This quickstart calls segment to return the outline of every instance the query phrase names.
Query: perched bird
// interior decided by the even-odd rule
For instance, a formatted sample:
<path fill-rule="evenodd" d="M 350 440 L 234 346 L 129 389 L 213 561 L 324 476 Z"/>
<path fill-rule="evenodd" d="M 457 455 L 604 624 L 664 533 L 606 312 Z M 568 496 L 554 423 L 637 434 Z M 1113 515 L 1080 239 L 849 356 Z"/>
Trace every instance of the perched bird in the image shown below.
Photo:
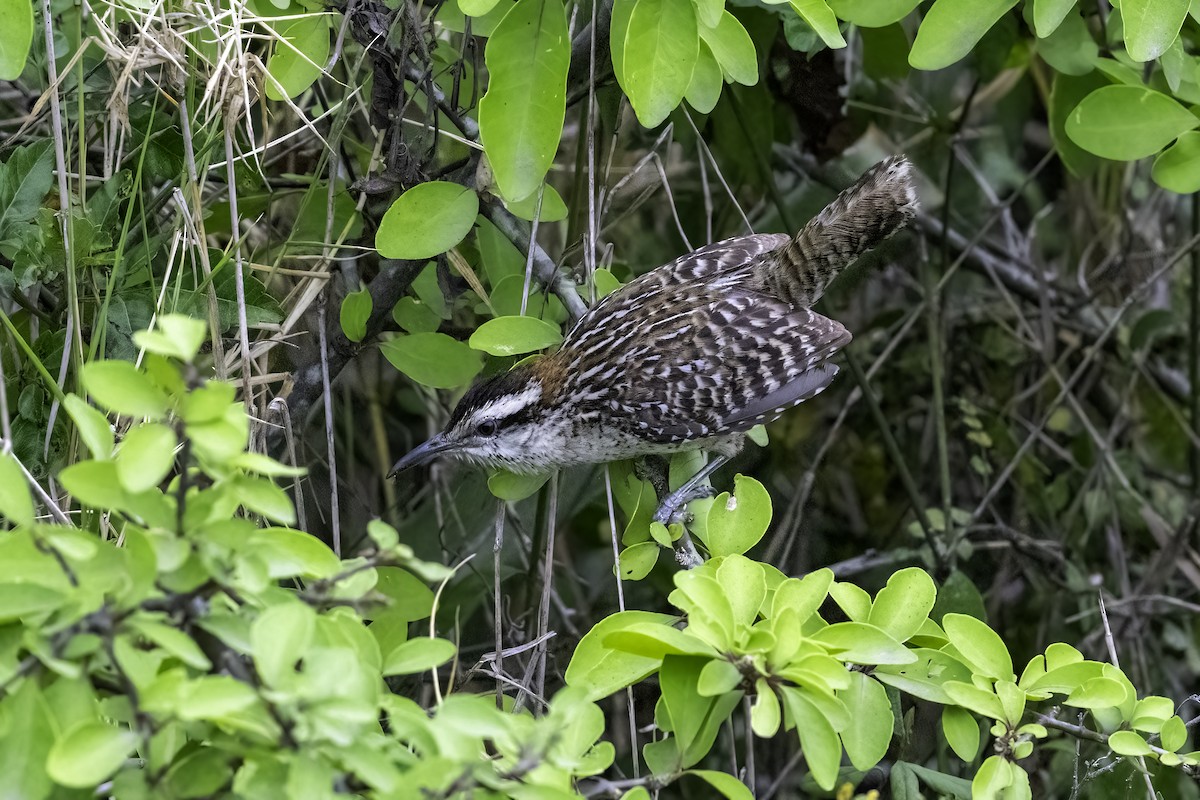
<path fill-rule="evenodd" d="M 664 500 L 655 518 L 667 523 L 683 504 L 706 492 L 696 489 L 714 470 L 739 451 L 747 431 L 824 390 L 839 370 L 827 360 L 852 339 L 842 324 L 810 310 L 830 282 L 848 265 L 896 232 L 913 217 L 917 204 L 909 160 L 897 155 L 874 166 L 793 237 L 777 234 L 741 236 L 710 245 L 644 274 L 602 299 L 579 320 L 556 351 L 473 385 L 457 404 L 445 429 L 400 459 L 392 474 L 445 454 L 474 463 L 525 473 L 703 448 L 718 454 L 696 477 Z"/>

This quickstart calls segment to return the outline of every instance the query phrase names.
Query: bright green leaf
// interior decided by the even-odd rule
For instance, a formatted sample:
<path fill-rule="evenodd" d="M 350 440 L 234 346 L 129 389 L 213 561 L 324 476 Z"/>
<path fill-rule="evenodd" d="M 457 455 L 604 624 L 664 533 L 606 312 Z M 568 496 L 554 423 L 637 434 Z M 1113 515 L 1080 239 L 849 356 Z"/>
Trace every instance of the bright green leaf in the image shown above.
<path fill-rule="evenodd" d="M 1132 757 L 1151 755 L 1152 751 L 1143 737 L 1132 731 L 1117 731 L 1110 735 L 1108 742 L 1110 748 L 1117 754 Z"/>
<path fill-rule="evenodd" d="M 1187 743 L 1187 727 L 1179 716 L 1173 714 L 1162 726 L 1160 732 L 1161 745 L 1165 749 L 1171 751 L 1180 751 Z"/>
<path fill-rule="evenodd" d="M 620 577 L 625 580 L 636 581 L 644 579 L 649 573 L 657 562 L 660 550 L 659 545 L 651 540 L 632 545 L 623 549 L 619 555 L 619 562 L 616 568 L 619 572 Z"/>
<path fill-rule="evenodd" d="M 818 35 L 827 46 L 834 49 L 843 48 L 847 45 L 840 31 L 836 16 L 824 0 L 790 0 L 790 4 L 795 11 Z"/>
<path fill-rule="evenodd" d="M 920 0 L 828 0 L 837 17 L 858 26 L 868 28 L 880 28 L 891 25 L 906 17 L 920 4 Z"/>
<path fill-rule="evenodd" d="M 487 42 L 485 57 L 489 74 L 488 91 L 479 103 L 480 137 L 501 195 L 510 200 L 519 201 L 531 196 L 542 183 L 557 150 L 565 118 L 566 83 L 570 54 L 566 13 L 561 0 L 519 0 L 508 11 Z"/>
<path fill-rule="evenodd" d="M 264 609 L 253 622 L 250 629 L 253 656 L 258 674 L 267 685 L 279 689 L 288 675 L 294 674 L 297 662 L 303 658 L 312 642 L 316 621 L 316 612 L 304 602 L 283 602 Z"/>
<path fill-rule="evenodd" d="M 716 498 L 709 510 L 704 541 L 713 557 L 745 553 L 761 540 L 770 522 L 772 510 L 770 494 L 756 479 L 738 474 L 735 479 L 734 495 L 723 493 Z"/>
<path fill-rule="evenodd" d="M 90 719 L 85 719 L 68 730 L 56 740 L 47 757 L 46 771 L 54 781 L 66 787 L 82 789 L 93 789 L 108 778 L 124 764 L 137 742 L 137 736 L 131 731 Z"/>
<path fill-rule="evenodd" d="M 926 621 L 936 599 L 936 588 L 932 580 L 924 570 L 914 567 L 898 571 L 890 577 L 885 587 L 878 592 L 866 621 L 880 628 L 900 642 L 905 642 L 918 632 Z"/>
<path fill-rule="evenodd" d="M 1110 85 L 1096 90 L 1083 99 L 1066 120 L 1065 130 L 1068 136 L 1082 148 L 1101 157 L 1118 160 L 1134 160 L 1153 155 L 1184 133 L 1200 126 L 1200 119 L 1170 97 L 1142 86 Z"/>
<path fill-rule="evenodd" d="M 95 459 L 108 459 L 112 454 L 114 443 L 113 431 L 105 415 L 74 394 L 68 394 L 64 400 L 63 405 L 76 427 L 82 440 Z"/>
<path fill-rule="evenodd" d="M 192 362 L 208 335 L 208 327 L 204 321 L 180 314 L 168 314 L 158 317 L 156 330 L 137 331 L 133 335 L 133 340 L 136 345 L 148 352 L 176 359 L 186 363 Z"/>
<path fill-rule="evenodd" d="M 344 297 L 340 310 L 339 321 L 343 332 L 348 339 L 353 342 L 361 342 L 366 336 L 367 323 L 372 311 L 373 301 L 370 293 L 366 288 L 358 291 L 349 293 Z"/>
<path fill-rule="evenodd" d="M 1009 787 L 1014 783 L 1013 773 L 1019 769 L 1001 756 L 995 754 L 984 761 L 971 784 L 972 800 L 1007 800 Z"/>
<path fill-rule="evenodd" d="M 885 688 L 877 680 L 859 671 L 849 671 L 850 684 L 848 688 L 838 692 L 838 698 L 845 704 L 850 721 L 840 732 L 841 739 L 850 760 L 855 768 L 865 772 L 880 762 L 886 754 L 892 738 L 894 719 L 892 707 Z"/>
<path fill-rule="evenodd" d="M 781 709 L 778 697 L 769 683 L 765 679 L 761 678 L 756 681 L 755 688 L 756 694 L 754 703 L 751 709 L 751 726 L 756 735 L 762 738 L 771 738 L 777 733 L 781 722 Z"/>
<path fill-rule="evenodd" d="M 1130 56 L 1137 62 L 1146 62 L 1157 58 L 1165 52 L 1177 38 L 1189 7 L 1189 0 L 1122 0 L 1120 4 L 1121 17 L 1124 27 L 1125 42 Z"/>
<path fill-rule="evenodd" d="M 611 634 L 641 623 L 667 625 L 676 618 L 667 615 L 641 611 L 624 611 L 606 617 L 587 631 L 576 647 L 565 673 L 566 685 L 585 689 L 589 700 L 599 700 L 624 687 L 638 682 L 653 672 L 661 662 L 661 658 L 618 650 L 606 644 L 605 639 Z"/>
<path fill-rule="evenodd" d="M 1042 38 L 1050 36 L 1076 5 L 1077 0 L 1033 0 L 1033 10 L 1034 26 L 1037 37 Z"/>
<path fill-rule="evenodd" d="M 713 27 L 700 26 L 699 31 L 701 38 L 729 80 L 749 86 L 756 84 L 758 80 L 758 62 L 753 41 L 737 18 L 726 10 L 721 15 L 717 24 Z M 813 0 L 819 4 L 820 0 Z M 696 80 L 693 74 L 692 81 Z"/>
<path fill-rule="evenodd" d="M 89 394 L 101 405 L 113 412 L 127 416 L 159 418 L 165 414 L 167 407 L 167 397 L 144 373 L 139 371 L 129 362 L 117 360 L 92 361 L 82 368 L 83 385 Z"/>
<path fill-rule="evenodd" d="M 734 690 L 741 684 L 743 677 L 738 668 L 732 663 L 723 659 L 715 659 L 708 662 L 701 671 L 697 685 L 697 692 L 702 696 L 712 696 L 721 695 Z"/>
<path fill-rule="evenodd" d="M 482 368 L 482 359 L 479 352 L 471 349 L 467 343 L 456 340 L 442 333 L 419 333 L 395 338 L 381 345 L 381 351 L 391 364 L 417 383 L 434 388 L 452 388 L 467 384 Z"/>
<path fill-rule="evenodd" d="M 172 429 L 160 423 L 144 423 L 129 430 L 122 442 L 116 457 L 116 472 L 122 487 L 128 492 L 135 493 L 147 490 L 159 485 L 171 471 L 175 461 L 176 436 Z"/>
<path fill-rule="evenodd" d="M 981 737 L 980 727 L 977 721 L 969 712 L 962 708 L 954 706 L 945 706 L 942 711 L 941 721 L 943 733 L 950 747 L 959 758 L 968 763 L 972 762 L 978 754 Z"/>
<path fill-rule="evenodd" d="M 0 0 L 0 16 L 6 23 L 0 27 L 0 81 L 14 81 L 19 78 L 24 68 L 30 51 L 34 27 L 33 4 L 25 0 Z"/>
<path fill-rule="evenodd" d="M 537 492 L 550 478 L 550 473 L 537 473 L 526 475 L 514 473 L 503 469 L 493 472 L 488 479 L 488 488 L 494 496 L 502 500 L 511 501 L 518 501 L 526 498 Z"/>
<path fill-rule="evenodd" d="M 1152 177 L 1157 184 L 1170 191 L 1182 194 L 1190 194 L 1200 191 L 1200 131 L 1188 131 L 1179 136 L 1175 143 L 1160 153 L 1153 164 Z"/>
<path fill-rule="evenodd" d="M 507 356 L 529 353 L 553 346 L 562 341 L 562 334 L 558 327 L 543 320 L 528 316 L 502 316 L 487 321 L 478 327 L 469 340 L 469 346 L 496 356 Z"/>
<path fill-rule="evenodd" d="M 11 453 L 0 451 L 0 514 L 17 525 L 28 526 L 34 522 L 34 507 L 30 490 L 19 464 Z"/>
<path fill-rule="evenodd" d="M 699 37 L 695 8 L 690 0 L 637 0 L 630 13 L 623 51 L 624 88 L 639 120 L 645 128 L 657 127 L 679 104 L 687 91 L 698 55 Z"/>
<path fill-rule="evenodd" d="M 1016 5 L 1016 0 L 936 0 L 922 21 L 909 56 L 909 62 L 914 68 L 928 71 L 941 69 L 958 61 L 967 55 L 1001 17 Z"/>
<path fill-rule="evenodd" d="M 688 770 L 684 774 L 697 777 L 705 781 L 723 797 L 729 800 L 753 800 L 754 795 L 741 780 L 727 773 L 711 770 Z"/>
<path fill-rule="evenodd" d="M 386 676 L 420 673 L 436 668 L 455 656 L 457 649 L 453 643 L 443 639 L 427 637 L 420 637 L 401 644 L 384 658 L 382 674 Z"/>
<path fill-rule="evenodd" d="M 281 21 L 277 39 L 267 65 L 266 95 L 269 99 L 279 101 L 296 97 L 309 88 L 320 76 L 329 57 L 330 41 L 329 18 L 325 13 L 306 15 L 290 21 Z"/>
<path fill-rule="evenodd" d="M 395 200 L 384 215 L 376 235 L 376 246 L 380 254 L 387 258 L 418 260 L 431 258 L 447 251 L 459 244 L 471 230 L 478 214 L 479 199 L 474 191 L 458 184 L 441 181 L 430 181 L 412 187 Z"/>
<path fill-rule="evenodd" d="M 813 778 L 822 789 L 831 792 L 836 782 L 842 749 L 837 733 L 825 715 L 798 689 L 783 685 L 780 690 L 784 704 L 792 718 L 799 736 L 802 750 Z"/>
<path fill-rule="evenodd" d="M 843 622 L 830 625 L 814 633 L 811 638 L 834 652 L 841 660 L 852 663 L 872 665 L 915 663 L 918 657 L 883 631 L 869 624 L 852 622 Z"/>
<path fill-rule="evenodd" d="M 971 616 L 960 614 L 946 614 L 943 620 L 943 626 L 951 643 L 978 674 L 992 678 L 1010 680 L 1014 678 L 1012 661 L 1007 648 L 1001 638 L 986 624 Z"/>

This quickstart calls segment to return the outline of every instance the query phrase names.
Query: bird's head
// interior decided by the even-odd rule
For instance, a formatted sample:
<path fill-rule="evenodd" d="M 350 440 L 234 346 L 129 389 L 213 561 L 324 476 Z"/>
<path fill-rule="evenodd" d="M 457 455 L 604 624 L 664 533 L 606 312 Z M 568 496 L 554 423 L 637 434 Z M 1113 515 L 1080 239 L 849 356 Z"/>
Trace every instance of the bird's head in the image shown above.
<path fill-rule="evenodd" d="M 491 467 L 503 467 L 518 472 L 535 471 L 541 465 L 529 463 L 537 456 L 539 436 L 545 432 L 548 394 L 553 389 L 540 362 L 533 362 L 481 381 L 472 386 L 455 407 L 444 430 L 409 452 L 395 464 L 389 478 L 408 468 L 428 463 L 440 454 Z"/>

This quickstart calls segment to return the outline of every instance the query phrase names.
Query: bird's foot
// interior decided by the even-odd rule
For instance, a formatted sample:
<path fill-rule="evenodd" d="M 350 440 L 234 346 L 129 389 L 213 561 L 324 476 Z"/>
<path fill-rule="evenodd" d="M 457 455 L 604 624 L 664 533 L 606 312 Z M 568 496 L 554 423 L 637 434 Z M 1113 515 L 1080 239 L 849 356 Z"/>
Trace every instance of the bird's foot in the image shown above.
<path fill-rule="evenodd" d="M 673 523 L 687 524 L 690 516 L 684 507 L 693 500 L 714 496 L 717 492 L 712 486 L 706 485 L 685 486 L 662 499 L 653 520 L 667 526 Z"/>

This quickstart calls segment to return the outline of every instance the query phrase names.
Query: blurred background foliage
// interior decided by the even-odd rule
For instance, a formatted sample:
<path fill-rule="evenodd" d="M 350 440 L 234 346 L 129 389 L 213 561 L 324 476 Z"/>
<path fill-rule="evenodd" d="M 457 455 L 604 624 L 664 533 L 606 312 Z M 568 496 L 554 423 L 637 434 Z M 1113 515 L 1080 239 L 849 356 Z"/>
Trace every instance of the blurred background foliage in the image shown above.
<path fill-rule="evenodd" d="M 447 588 L 439 610 L 468 662 L 491 648 L 494 625 L 512 646 L 537 638 L 542 553 L 554 543 L 549 682 L 556 684 L 577 637 L 619 605 L 661 610 L 674 566 L 666 553 L 641 581 L 616 584 L 612 531 L 638 542 L 611 494 L 640 493 L 626 465 L 570 470 L 530 497 L 497 506 L 480 471 L 447 463 L 388 482 L 393 461 L 438 428 L 472 376 L 503 370 L 544 341 L 473 347 L 472 333 L 490 319 L 526 315 L 565 325 L 593 296 L 704 243 L 748 232 L 795 231 L 862 170 L 884 156 L 904 151 L 918 167 L 922 211 L 913 228 L 859 263 L 832 288 L 820 307 L 855 333 L 849 367 L 821 398 L 791 411 L 715 479 L 724 489 L 738 472 L 756 476 L 772 495 L 775 522 L 753 555 L 793 575 L 824 566 L 873 590 L 896 568 L 921 564 L 940 582 L 939 609 L 986 617 L 1021 658 L 1059 640 L 1104 659 L 1103 595 L 1116 651 L 1138 689 L 1182 699 L 1193 693 L 1200 668 L 1196 486 L 1200 485 L 1200 284 L 1199 138 L 1200 22 L 1184 0 L 1075 3 L 1066 0 L 688 3 L 681 0 L 375 2 L 68 3 L 6 0 L 16 19 L 1 49 L 10 81 L 0 86 L 0 297 L 5 331 L 1 353 L 14 452 L 57 497 L 55 474 L 79 457 L 79 442 L 57 403 L 91 359 L 140 357 L 131 336 L 159 314 L 178 311 L 210 322 L 204 351 L 215 376 L 236 382 L 254 419 L 253 446 L 310 469 L 295 490 L 301 525 L 348 554 L 363 544 L 367 520 L 383 516 L 425 560 L 466 564 Z M 1070 776 L 1047 750 L 1038 797 L 1068 796 Z M 493 616 L 493 546 L 498 515 L 504 522 L 499 621 Z M 1128 771 L 1099 776 L 1093 796 L 1124 796 Z M 909 761 L 928 757 L 928 736 L 906 741 Z"/>

